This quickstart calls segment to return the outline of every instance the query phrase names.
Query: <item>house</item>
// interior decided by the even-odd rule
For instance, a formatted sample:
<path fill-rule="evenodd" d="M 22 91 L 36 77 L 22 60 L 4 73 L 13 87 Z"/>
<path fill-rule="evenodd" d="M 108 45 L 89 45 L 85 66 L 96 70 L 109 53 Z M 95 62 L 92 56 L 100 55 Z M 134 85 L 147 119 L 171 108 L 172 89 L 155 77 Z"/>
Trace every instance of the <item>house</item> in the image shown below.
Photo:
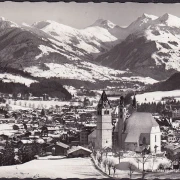
<path fill-rule="evenodd" d="M 69 157 L 86 157 L 91 156 L 89 155 L 93 152 L 92 151 L 88 149 L 81 146 L 73 146 L 72 148 L 68 150 L 67 155 Z"/>
<path fill-rule="evenodd" d="M 180 109 L 176 109 L 172 111 L 172 118 L 175 119 L 180 118 Z"/>
<path fill-rule="evenodd" d="M 176 129 L 178 129 L 180 127 L 180 123 L 179 120 L 177 120 L 171 123 L 173 128 Z"/>
<path fill-rule="evenodd" d="M 68 148 L 69 150 L 69 146 L 61 142 L 57 142 L 57 143 L 49 145 L 50 146 L 46 147 L 46 152 L 53 153 L 51 154 L 56 156 L 59 155 L 66 155 L 67 153 Z"/>
<path fill-rule="evenodd" d="M 180 146 L 178 145 L 179 146 L 172 145 L 168 145 L 164 147 L 166 152 L 166 156 L 169 158 L 173 158 L 173 160 L 175 156 L 177 159 L 180 158 Z"/>
<path fill-rule="evenodd" d="M 167 139 L 169 143 L 170 142 L 174 142 L 177 141 L 177 137 L 173 134 L 169 134 Z"/>

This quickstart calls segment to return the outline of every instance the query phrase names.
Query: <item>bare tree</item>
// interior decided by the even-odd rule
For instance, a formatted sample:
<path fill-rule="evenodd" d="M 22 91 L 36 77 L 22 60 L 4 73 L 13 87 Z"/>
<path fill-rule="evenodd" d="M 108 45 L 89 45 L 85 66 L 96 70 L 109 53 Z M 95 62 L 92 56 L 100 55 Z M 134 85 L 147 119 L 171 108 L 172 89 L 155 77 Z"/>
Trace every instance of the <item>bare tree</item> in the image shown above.
<path fill-rule="evenodd" d="M 140 153 L 140 157 L 136 157 L 136 161 L 142 163 L 142 178 L 143 180 L 146 174 L 145 169 L 145 163 L 147 163 L 148 159 L 149 161 L 150 155 L 146 155 L 143 151 L 141 155 Z"/>
<path fill-rule="evenodd" d="M 122 149 L 121 151 L 120 149 L 118 152 L 119 163 L 120 163 L 121 157 L 123 153 Z"/>
<path fill-rule="evenodd" d="M 136 158 L 136 162 L 138 163 L 138 170 L 139 168 L 140 159 L 138 158 Z"/>
<path fill-rule="evenodd" d="M 103 165 L 105 169 L 105 173 L 106 171 L 106 169 L 108 161 L 106 157 L 103 161 Z"/>
<path fill-rule="evenodd" d="M 110 175 L 112 166 L 113 166 L 113 162 L 110 158 L 109 160 L 108 158 L 107 165 L 109 171 L 109 175 Z"/>
<path fill-rule="evenodd" d="M 132 178 L 132 174 L 133 174 L 135 169 L 134 168 L 133 164 L 131 163 L 129 163 L 128 167 L 129 171 L 129 175 L 130 179 Z"/>
<path fill-rule="evenodd" d="M 113 160 L 112 167 L 114 174 L 115 177 L 115 173 L 117 168 L 116 169 L 116 164 Z"/>
<path fill-rule="evenodd" d="M 101 156 L 102 159 L 103 155 L 104 152 L 102 148 L 99 152 Z"/>

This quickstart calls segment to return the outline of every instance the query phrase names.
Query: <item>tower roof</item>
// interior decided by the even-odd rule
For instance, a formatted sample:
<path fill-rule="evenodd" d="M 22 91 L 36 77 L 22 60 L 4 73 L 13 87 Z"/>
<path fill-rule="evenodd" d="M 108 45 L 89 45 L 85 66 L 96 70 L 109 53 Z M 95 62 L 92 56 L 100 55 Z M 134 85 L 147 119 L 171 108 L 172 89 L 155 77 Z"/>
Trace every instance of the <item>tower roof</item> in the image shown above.
<path fill-rule="evenodd" d="M 107 108 L 111 108 L 111 106 L 106 94 L 104 90 L 103 92 L 100 99 L 98 104 L 98 108 L 102 108 L 100 109 Z"/>

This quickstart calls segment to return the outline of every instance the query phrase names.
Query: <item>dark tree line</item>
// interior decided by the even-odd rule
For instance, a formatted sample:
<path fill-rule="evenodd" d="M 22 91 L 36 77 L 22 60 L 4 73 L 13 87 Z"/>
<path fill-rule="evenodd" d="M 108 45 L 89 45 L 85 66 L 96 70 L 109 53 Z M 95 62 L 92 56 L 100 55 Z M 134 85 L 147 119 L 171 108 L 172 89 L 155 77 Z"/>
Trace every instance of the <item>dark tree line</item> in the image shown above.
<path fill-rule="evenodd" d="M 143 103 L 139 105 L 138 106 L 137 108 L 138 112 L 145 112 L 156 113 L 160 113 L 164 110 L 165 106 L 165 104 L 160 103 L 162 102 L 155 104 L 157 103 L 152 102 L 154 103 Z"/>
<path fill-rule="evenodd" d="M 47 94 L 51 97 L 55 97 L 62 98 L 68 100 L 72 97 L 70 93 L 57 81 L 59 80 L 43 79 L 42 80 L 36 83 L 32 83 L 29 88 L 24 84 L 9 82 L 11 83 L 7 83 L 0 81 L 0 92 L 2 93 L 9 94 L 13 94 L 15 98 L 15 95 L 16 97 L 18 93 L 21 93 L 23 95 L 27 94 L 32 93 L 33 96 L 43 96 L 43 94 Z"/>
<path fill-rule="evenodd" d="M 145 112 L 156 113 L 160 113 L 160 115 L 163 111 L 164 109 L 165 111 L 166 106 L 172 106 L 172 108 L 175 106 L 180 106 L 180 101 L 178 101 L 174 100 L 170 102 L 166 102 L 166 104 L 160 102 L 156 103 L 155 102 L 149 103 L 144 103 L 140 104 L 137 106 L 137 110 L 140 112 Z"/>
<path fill-rule="evenodd" d="M 34 141 L 32 144 L 19 147 L 17 152 L 15 154 L 15 146 L 13 142 L 11 141 L 7 141 L 3 151 L 1 151 L 0 156 L 0 166 L 5 166 L 19 164 L 27 162 L 32 160 L 36 158 L 34 157 L 37 155 L 42 155 L 44 151 L 43 148 L 43 146 L 39 144 Z"/>

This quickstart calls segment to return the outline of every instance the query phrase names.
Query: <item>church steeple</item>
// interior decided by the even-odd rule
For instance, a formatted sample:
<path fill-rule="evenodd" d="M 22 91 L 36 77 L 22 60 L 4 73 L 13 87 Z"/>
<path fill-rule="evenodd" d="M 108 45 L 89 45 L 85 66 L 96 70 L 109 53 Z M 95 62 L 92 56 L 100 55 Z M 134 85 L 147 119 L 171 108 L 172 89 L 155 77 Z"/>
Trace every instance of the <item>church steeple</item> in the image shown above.
<path fill-rule="evenodd" d="M 111 106 L 106 94 L 104 90 L 99 101 L 98 105 L 98 109 L 109 108 L 111 108 Z"/>
<path fill-rule="evenodd" d="M 97 118 L 96 135 L 96 141 L 95 145 L 96 149 L 101 149 L 105 147 L 109 147 L 112 148 L 112 113 L 112 109 L 109 101 L 105 92 L 104 90 L 101 96 L 101 97 L 97 106 Z"/>

